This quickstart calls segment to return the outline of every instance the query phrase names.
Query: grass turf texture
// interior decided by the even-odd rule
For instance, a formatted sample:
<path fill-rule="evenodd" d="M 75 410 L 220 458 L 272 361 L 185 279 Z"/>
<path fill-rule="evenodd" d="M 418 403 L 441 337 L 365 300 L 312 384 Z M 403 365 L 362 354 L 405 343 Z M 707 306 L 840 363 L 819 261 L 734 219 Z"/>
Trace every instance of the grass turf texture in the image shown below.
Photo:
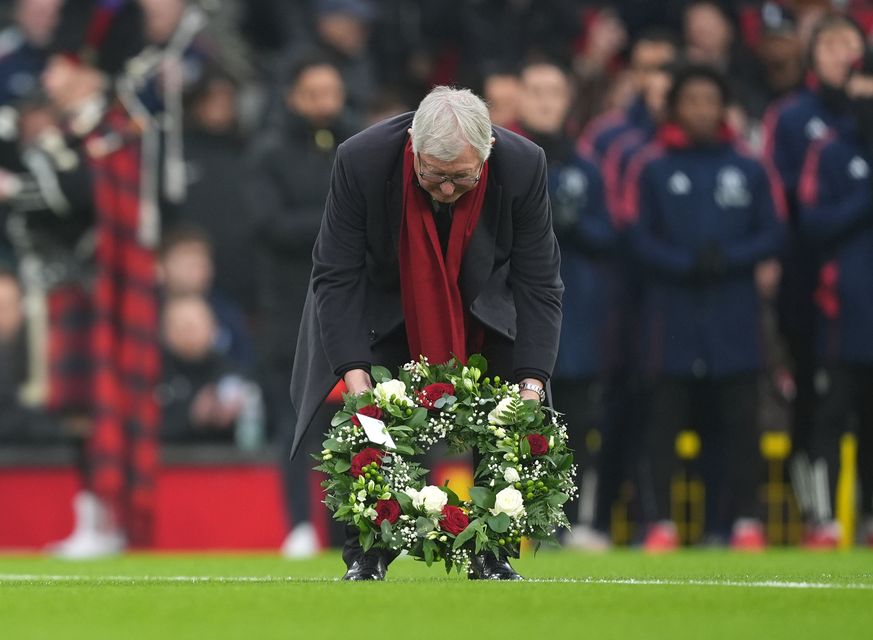
<path fill-rule="evenodd" d="M 473 582 L 404 558 L 392 564 L 386 583 L 337 583 L 342 567 L 339 556 L 332 553 L 307 561 L 291 561 L 268 555 L 132 555 L 93 562 L 69 562 L 33 556 L 0 556 L 0 639 L 130 639 L 319 638 L 407 637 L 430 638 L 631 638 L 829 638 L 835 640 L 873 637 L 873 552 L 810 553 L 776 550 L 758 556 L 694 550 L 655 558 L 632 550 L 594 556 L 562 551 L 528 555 L 514 564 L 530 581 L 522 583 Z"/>

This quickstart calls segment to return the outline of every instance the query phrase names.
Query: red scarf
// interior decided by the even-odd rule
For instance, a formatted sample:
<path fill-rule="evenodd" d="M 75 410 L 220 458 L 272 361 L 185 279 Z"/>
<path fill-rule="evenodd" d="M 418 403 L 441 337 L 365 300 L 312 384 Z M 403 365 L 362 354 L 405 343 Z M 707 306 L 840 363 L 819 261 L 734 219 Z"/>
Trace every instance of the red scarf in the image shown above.
<path fill-rule="evenodd" d="M 453 216 L 446 255 L 443 255 L 430 204 L 431 196 L 418 186 L 411 141 L 407 141 L 403 169 L 403 200 L 399 244 L 399 258 L 401 295 L 410 354 L 415 360 L 422 354 L 435 363 L 447 362 L 453 355 L 465 362 L 469 354 L 479 349 L 481 340 L 480 332 L 472 317 L 464 308 L 458 283 L 463 256 L 480 216 L 486 191 L 488 163 L 484 163 L 478 184 L 453 204 Z"/>
<path fill-rule="evenodd" d="M 160 415 L 153 391 L 159 379 L 158 306 L 155 251 L 138 242 L 137 233 L 139 228 L 140 150 L 138 137 L 129 133 L 130 121 L 122 110 L 111 110 L 103 124 L 86 142 L 98 145 L 106 133 L 118 135 L 124 144 L 107 154 L 91 154 L 90 161 L 94 177 L 94 199 L 96 218 L 96 276 L 94 296 L 93 356 L 94 360 L 94 425 L 89 447 L 94 492 L 113 505 L 134 545 L 148 545 L 151 539 L 155 475 L 158 462 L 157 437 Z"/>

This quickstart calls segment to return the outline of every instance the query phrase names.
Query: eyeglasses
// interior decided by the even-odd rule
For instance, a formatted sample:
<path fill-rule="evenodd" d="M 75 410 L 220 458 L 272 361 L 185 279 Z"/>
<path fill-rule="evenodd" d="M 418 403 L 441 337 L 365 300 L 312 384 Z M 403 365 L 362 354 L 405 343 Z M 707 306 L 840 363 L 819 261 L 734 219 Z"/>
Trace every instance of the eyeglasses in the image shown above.
<path fill-rule="evenodd" d="M 420 168 L 418 174 L 421 180 L 429 184 L 438 185 L 448 182 L 454 186 L 465 187 L 471 187 L 475 185 L 480 181 L 482 168 L 480 167 L 479 175 L 475 176 L 463 176 L 455 177 L 428 172 L 421 169 L 424 165 L 419 155 L 417 154 Z"/>

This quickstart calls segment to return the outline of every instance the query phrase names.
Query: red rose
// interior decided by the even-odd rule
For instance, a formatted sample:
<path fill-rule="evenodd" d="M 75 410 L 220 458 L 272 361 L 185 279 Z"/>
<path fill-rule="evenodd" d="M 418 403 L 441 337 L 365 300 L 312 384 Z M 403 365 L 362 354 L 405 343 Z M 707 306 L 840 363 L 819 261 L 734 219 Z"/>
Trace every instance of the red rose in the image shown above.
<path fill-rule="evenodd" d="M 458 506 L 445 505 L 442 510 L 443 517 L 439 524 L 441 529 L 451 534 L 456 536 L 462 532 L 469 525 L 469 517 Z"/>
<path fill-rule="evenodd" d="M 537 434 L 531 434 L 526 437 L 529 444 L 532 456 L 540 456 L 544 455 L 548 452 L 549 448 L 548 440 L 543 435 Z"/>
<path fill-rule="evenodd" d="M 350 474 L 356 477 L 363 475 L 363 468 L 375 462 L 380 467 L 383 452 L 369 447 L 362 450 L 352 458 L 351 463 Z"/>
<path fill-rule="evenodd" d="M 449 383 L 434 383 L 424 387 L 419 391 L 418 396 L 419 404 L 428 409 L 435 409 L 435 403 L 445 395 L 454 395 L 455 389 L 453 385 Z"/>
<path fill-rule="evenodd" d="M 381 420 L 383 415 L 382 410 L 378 407 L 374 405 L 370 405 L 363 407 L 354 413 L 358 413 L 364 416 L 372 418 L 377 420 Z M 357 416 L 358 415 L 353 414 L 351 418 L 351 422 L 358 427 L 362 426 L 360 421 Z"/>
<path fill-rule="evenodd" d="M 393 524 L 397 521 L 401 513 L 401 508 L 399 503 L 393 499 L 381 500 L 377 501 L 375 508 L 377 515 L 375 522 L 376 527 L 381 526 L 382 522 L 386 519 L 389 523 Z"/>

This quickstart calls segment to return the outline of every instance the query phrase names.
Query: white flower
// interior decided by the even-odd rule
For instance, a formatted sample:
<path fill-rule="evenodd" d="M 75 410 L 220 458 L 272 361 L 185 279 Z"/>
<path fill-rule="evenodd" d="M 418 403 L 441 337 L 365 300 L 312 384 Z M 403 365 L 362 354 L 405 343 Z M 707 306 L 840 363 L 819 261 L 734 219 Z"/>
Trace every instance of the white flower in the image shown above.
<path fill-rule="evenodd" d="M 396 405 L 409 405 L 413 404 L 406 394 L 406 386 L 404 382 L 395 379 L 384 382 L 378 383 L 374 390 L 374 396 L 377 402 L 380 406 L 384 407 L 392 403 L 391 396 L 395 397 L 393 403 Z"/>
<path fill-rule="evenodd" d="M 514 416 L 510 408 L 513 402 L 512 397 L 504 397 L 498 404 L 488 415 L 488 419 L 489 423 L 499 425 L 506 425 L 511 423 Z"/>
<path fill-rule="evenodd" d="M 516 468 L 512 467 L 507 467 L 504 471 L 504 480 L 509 483 L 514 483 L 520 481 L 520 476 Z"/>
<path fill-rule="evenodd" d="M 405 494 L 411 498 L 414 508 L 418 509 L 422 508 L 423 502 L 423 497 L 421 492 L 411 487 L 407 487 L 404 491 Z"/>
<path fill-rule="evenodd" d="M 495 429 L 494 434 L 495 438 L 501 439 L 505 438 L 507 434 L 505 429 L 501 427 Z"/>
<path fill-rule="evenodd" d="M 423 508 L 428 515 L 436 515 L 441 513 L 443 508 L 447 503 L 448 497 L 446 493 L 436 486 L 430 485 L 422 489 L 419 494 Z"/>
<path fill-rule="evenodd" d="M 495 506 L 490 510 L 493 515 L 497 515 L 500 513 L 505 513 L 513 518 L 517 518 L 525 513 L 522 496 L 521 492 L 512 487 L 507 487 L 497 493 L 495 501 Z"/>

